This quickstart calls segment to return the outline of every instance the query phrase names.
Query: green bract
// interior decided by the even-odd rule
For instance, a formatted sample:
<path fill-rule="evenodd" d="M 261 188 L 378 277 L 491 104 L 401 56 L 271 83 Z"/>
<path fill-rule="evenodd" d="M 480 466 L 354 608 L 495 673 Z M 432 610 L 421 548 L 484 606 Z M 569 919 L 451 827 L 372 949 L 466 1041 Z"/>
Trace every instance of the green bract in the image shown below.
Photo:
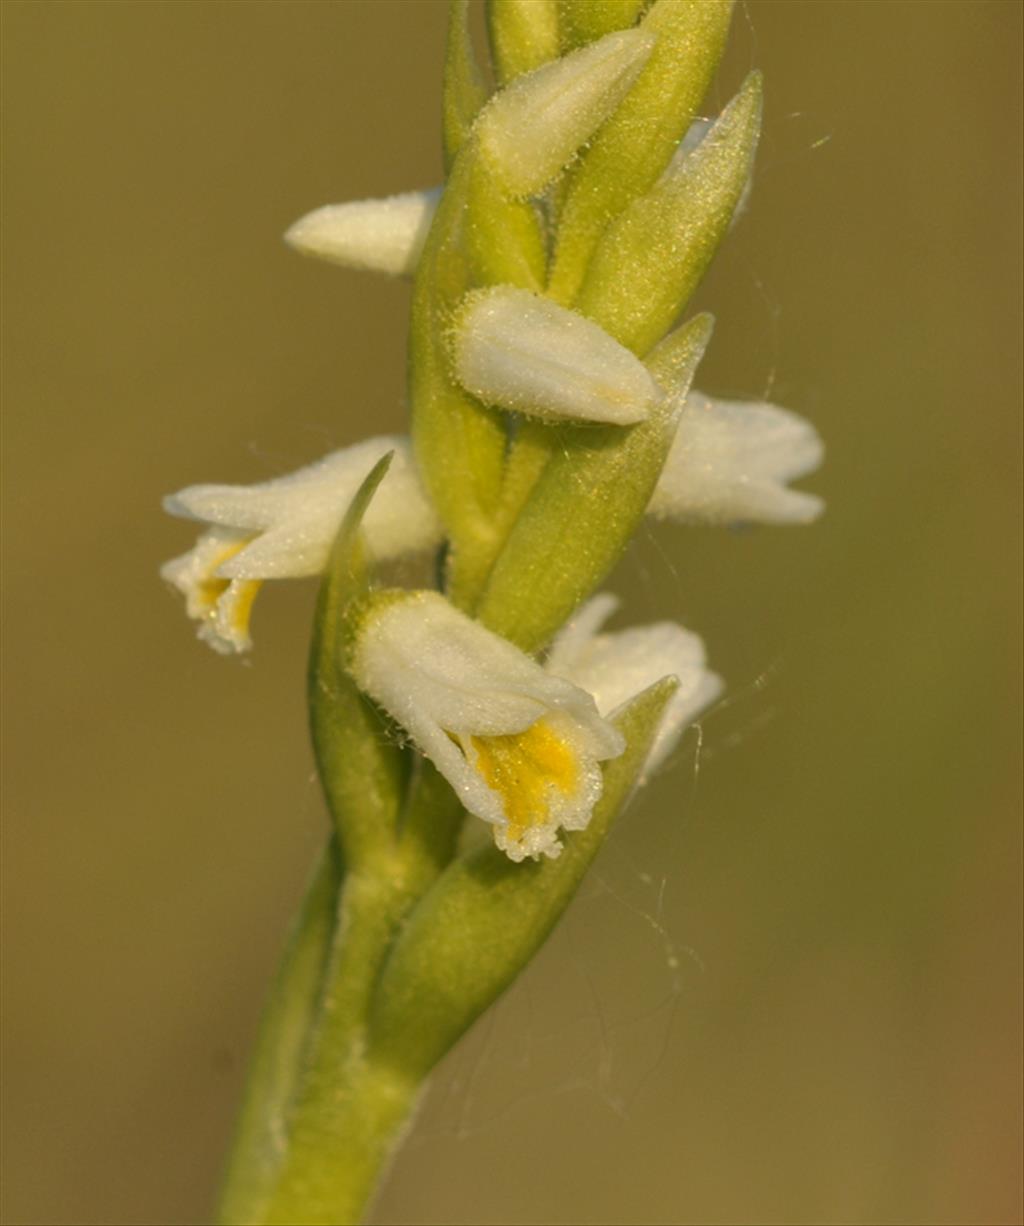
<path fill-rule="evenodd" d="M 681 370 L 665 398 L 644 423 L 630 427 L 566 427 L 559 431 L 559 440 L 508 537 L 491 574 L 477 611 L 481 621 L 527 650 L 538 650 L 604 577 L 621 554 L 646 509 L 674 435 L 676 417 L 712 331 L 710 316 L 699 316 L 684 328 L 676 344 L 682 353 Z"/>
<path fill-rule="evenodd" d="M 753 73 L 698 147 L 669 168 L 652 191 L 634 201 L 604 232 L 596 246 L 576 302 L 577 309 L 601 323 L 619 341 L 643 356 L 672 324 L 698 284 L 728 226 L 750 174 L 760 128 L 762 90 L 760 74 Z"/>
<path fill-rule="evenodd" d="M 499 83 L 505 84 L 519 75 L 529 72 L 556 57 L 559 52 L 559 26 L 556 0 L 491 0 L 487 5 L 488 29 L 492 60 Z"/>
<path fill-rule="evenodd" d="M 487 94 L 472 46 L 469 24 L 470 0 L 455 0 L 451 8 L 444 75 L 443 104 L 443 138 L 446 168 L 450 169 L 456 155 L 466 139 L 475 117 L 486 100 Z"/>
<path fill-rule="evenodd" d="M 643 8 L 646 0 L 592 0 L 584 5 L 570 0 L 558 0 L 557 6 L 562 49 L 570 50 L 597 39 L 610 32 L 631 26 Z"/>
<path fill-rule="evenodd" d="M 422 1077 L 505 988 L 539 948 L 567 906 L 614 819 L 636 785 L 665 706 L 677 686 L 670 677 L 636 697 L 613 721 L 626 738 L 627 750 L 604 767 L 604 789 L 587 829 L 574 836 L 558 859 L 515 865 L 492 846 L 456 859 L 422 900 L 385 963 L 375 996 L 371 1024 L 374 1057 L 413 1078 Z"/>
<path fill-rule="evenodd" d="M 379 736 L 379 719 L 342 666 L 342 653 L 347 632 L 346 612 L 367 590 L 369 577 L 358 528 L 374 492 L 386 473 L 391 458 L 387 456 L 374 467 L 354 499 L 338 531 L 325 578 L 321 584 L 314 623 L 307 678 L 311 731 L 318 770 L 346 862 L 359 867 L 382 848 L 395 828 L 409 766 L 399 748 Z"/>
<path fill-rule="evenodd" d="M 569 177 L 565 190 L 549 291 L 562 302 L 572 303 L 578 294 L 595 243 L 603 230 L 636 196 L 650 189 L 667 165 L 688 128 L 707 89 L 723 49 L 729 25 L 732 0 L 658 0 L 647 12 L 641 28 L 657 36 L 653 53 L 633 89 L 592 142 Z M 638 9 L 637 4 L 607 1 L 598 4 L 565 6 L 585 18 L 588 27 Z"/>

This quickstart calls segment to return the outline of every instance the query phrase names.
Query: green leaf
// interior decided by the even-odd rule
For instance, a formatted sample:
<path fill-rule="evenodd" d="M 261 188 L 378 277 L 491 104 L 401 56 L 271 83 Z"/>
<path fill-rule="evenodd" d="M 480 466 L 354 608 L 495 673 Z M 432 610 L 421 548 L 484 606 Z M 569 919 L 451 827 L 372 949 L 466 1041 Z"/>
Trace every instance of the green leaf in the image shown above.
<path fill-rule="evenodd" d="M 574 308 L 596 321 L 622 343 L 643 357 L 677 318 L 702 277 L 727 227 L 750 174 L 760 128 L 762 90 L 760 74 L 752 73 L 699 146 L 670 167 L 650 193 L 636 200 L 605 230 L 597 246 Z"/>
<path fill-rule="evenodd" d="M 561 45 L 566 50 L 574 49 L 616 30 L 631 27 L 647 0 L 558 0 L 558 20 Z"/>
<path fill-rule="evenodd" d="M 559 443 L 513 527 L 493 569 L 476 614 L 486 626 L 531 652 L 539 649 L 608 572 L 623 551 L 645 511 L 672 442 L 681 401 L 678 388 L 687 386 L 710 338 L 712 318 L 702 314 L 685 325 L 674 342 L 683 376 L 643 423 L 632 427 L 566 427 L 558 431 Z"/>
<path fill-rule="evenodd" d="M 487 91 L 482 79 L 472 45 L 469 26 L 469 0 L 450 0 L 443 92 L 443 127 L 445 166 L 448 171 L 466 139 L 477 113 L 487 99 Z"/>
<path fill-rule="evenodd" d="M 603 792 L 586 830 L 565 835 L 565 847 L 559 859 L 515 864 L 492 845 L 454 861 L 413 911 L 383 968 L 370 1016 L 369 1049 L 371 1060 L 414 1077 L 425 1074 L 471 1024 L 504 991 L 542 945 L 573 896 L 615 818 L 634 789 L 666 705 L 679 683 L 668 677 L 637 696 L 614 721 L 627 740 L 624 754 L 603 766 Z"/>
<path fill-rule="evenodd" d="M 558 20 L 555 0 L 488 0 L 486 12 L 491 53 L 499 83 L 503 85 L 520 75 L 532 71 L 559 55 Z"/>
<path fill-rule="evenodd" d="M 588 261 L 601 232 L 636 196 L 649 190 L 662 173 L 692 121 L 713 77 L 727 38 L 732 0 L 657 0 L 639 27 L 658 36 L 645 68 L 617 110 L 598 133 L 568 178 L 549 289 L 553 297 L 567 305 L 573 302 L 586 273 Z M 568 6 L 587 29 L 597 25 L 603 6 L 588 0 Z"/>
<path fill-rule="evenodd" d="M 347 616 L 352 605 L 367 593 L 369 582 L 360 536 L 360 525 L 371 498 L 390 464 L 390 454 L 376 464 L 353 499 L 337 533 L 318 595 L 307 675 L 308 700 L 314 753 L 327 801 L 346 861 L 354 867 L 386 848 L 394 832 L 407 777 L 407 755 L 385 739 L 379 714 L 354 685 L 342 663 L 348 629 Z"/>

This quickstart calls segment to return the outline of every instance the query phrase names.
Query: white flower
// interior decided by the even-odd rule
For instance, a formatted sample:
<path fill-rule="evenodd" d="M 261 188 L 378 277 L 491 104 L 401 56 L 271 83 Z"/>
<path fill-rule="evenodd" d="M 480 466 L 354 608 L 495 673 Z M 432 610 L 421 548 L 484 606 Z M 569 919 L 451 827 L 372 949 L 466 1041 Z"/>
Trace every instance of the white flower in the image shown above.
<path fill-rule="evenodd" d="M 519 196 L 540 192 L 565 166 L 619 104 L 645 64 L 656 38 L 647 31 L 633 29 L 612 33 L 580 49 L 516 78 L 482 109 L 473 131 L 490 163 L 495 166 L 509 191 Z"/>
<path fill-rule="evenodd" d="M 793 412 L 771 404 L 717 400 L 695 391 L 686 398 L 670 453 L 648 508 L 655 516 L 687 522 L 726 523 L 752 521 L 779 523 L 807 523 L 818 517 L 824 508 L 823 500 L 812 494 L 786 488 L 787 481 L 807 475 L 819 466 L 825 450 L 814 426 Z"/>
<path fill-rule="evenodd" d="M 704 644 L 699 637 L 670 620 L 620 631 L 600 633 L 600 628 L 620 603 L 617 597 L 604 592 L 584 604 L 553 642 L 547 661 L 547 668 L 591 693 L 602 715 L 611 718 L 625 703 L 665 676 L 675 676 L 680 684 L 665 711 L 643 769 L 641 782 L 663 764 L 690 723 L 722 693 L 722 679 L 706 668 Z"/>
<path fill-rule="evenodd" d="M 289 475 L 251 486 L 199 485 L 189 487 L 163 500 L 165 509 L 173 515 L 199 520 L 209 526 L 189 552 L 165 564 L 160 574 L 186 596 L 186 614 L 199 622 L 198 636 L 221 653 L 243 652 L 251 646 L 247 623 L 252 601 L 263 579 L 311 576 L 322 572 L 342 517 L 356 492 L 377 461 L 390 451 L 394 453 L 391 464 L 362 522 L 368 549 L 375 558 L 383 560 L 437 545 L 442 537 L 441 525 L 418 480 L 408 439 L 384 435 L 335 452 Z"/>
<path fill-rule="evenodd" d="M 410 275 L 415 271 L 441 192 L 440 187 L 427 191 L 415 191 L 380 199 L 370 199 L 323 206 L 305 215 L 293 224 L 285 234 L 285 241 L 299 252 L 343 266 L 398 275 Z"/>
<path fill-rule="evenodd" d="M 461 385 L 484 402 L 546 419 L 569 419 L 625 425 L 641 421 L 661 396 L 660 388 L 638 358 L 592 321 L 528 290 L 500 285 L 468 295 L 457 319 L 454 338 L 455 369 Z"/>
<path fill-rule="evenodd" d="M 368 611 L 352 652 L 350 666 L 358 685 L 388 712 L 444 774 L 468 810 L 494 826 L 495 843 L 514 860 L 559 855 L 558 829 L 585 829 L 603 787 L 599 761 L 618 756 L 625 747 L 621 734 L 600 716 L 591 696 L 575 685 L 548 672 L 520 650 L 455 609 L 438 592 L 387 593 Z"/>

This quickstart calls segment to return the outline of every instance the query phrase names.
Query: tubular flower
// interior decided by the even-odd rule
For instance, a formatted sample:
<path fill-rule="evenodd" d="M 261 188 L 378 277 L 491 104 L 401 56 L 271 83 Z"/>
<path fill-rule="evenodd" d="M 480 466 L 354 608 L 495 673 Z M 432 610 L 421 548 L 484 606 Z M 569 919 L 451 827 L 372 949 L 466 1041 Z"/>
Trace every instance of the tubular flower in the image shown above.
<path fill-rule="evenodd" d="M 493 825 L 495 842 L 513 861 L 560 854 L 559 830 L 585 829 L 603 787 L 599 761 L 618 756 L 625 746 L 620 733 L 601 717 L 591 696 L 573 683 L 546 671 L 523 652 L 455 609 L 437 592 L 388 592 L 373 600 L 357 631 L 349 666 L 358 685 L 397 721 L 448 780 L 468 810 Z"/>
<path fill-rule="evenodd" d="M 554 640 L 547 661 L 548 670 L 569 680 L 591 693 L 602 715 L 611 718 L 633 697 L 666 676 L 675 676 L 680 685 L 665 709 L 642 772 L 641 782 L 660 767 L 671 754 L 685 730 L 721 693 L 723 681 L 706 667 L 704 646 L 701 638 L 673 622 L 665 621 L 619 631 L 600 633 L 601 628 L 620 603 L 616 596 L 604 592 L 585 603 Z"/>
<path fill-rule="evenodd" d="M 768 403 L 718 400 L 693 391 L 684 404 L 671 450 L 647 511 L 656 516 L 684 522 L 732 523 L 737 522 L 808 523 L 819 517 L 825 505 L 817 495 L 787 488 L 786 482 L 814 471 L 822 460 L 824 447 L 814 427 L 795 413 Z"/>
<path fill-rule="evenodd" d="M 248 627 L 251 604 L 263 580 L 315 575 L 323 571 L 337 527 L 354 494 L 376 462 L 388 452 L 394 452 L 392 463 L 363 522 L 367 547 L 376 560 L 385 560 L 438 545 L 442 529 L 419 483 L 407 438 L 383 435 L 333 453 L 286 476 L 250 486 L 196 484 L 163 500 L 169 514 L 197 520 L 209 525 L 189 552 L 163 565 L 160 574 L 186 597 L 186 615 L 199 622 L 198 636 L 222 654 L 245 652 L 252 646 Z"/>

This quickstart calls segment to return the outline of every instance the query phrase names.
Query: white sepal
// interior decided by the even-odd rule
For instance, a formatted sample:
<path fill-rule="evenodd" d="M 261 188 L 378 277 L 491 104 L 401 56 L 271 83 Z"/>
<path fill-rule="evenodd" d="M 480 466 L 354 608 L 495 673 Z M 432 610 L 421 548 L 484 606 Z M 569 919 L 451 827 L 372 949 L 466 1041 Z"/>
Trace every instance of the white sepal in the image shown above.
<path fill-rule="evenodd" d="M 441 188 L 425 191 L 415 191 L 380 199 L 369 199 L 323 206 L 301 217 L 284 234 L 285 241 L 300 253 L 343 266 L 395 275 L 413 275 L 440 196 Z"/>
<path fill-rule="evenodd" d="M 787 488 L 787 482 L 812 472 L 820 465 L 825 449 L 814 427 L 795 413 L 769 403 L 717 400 L 695 391 L 686 398 L 671 450 L 648 508 L 650 514 L 683 522 L 731 523 L 735 522 L 810 523 L 824 510 L 824 501 L 815 495 Z"/>
<path fill-rule="evenodd" d="M 187 615 L 200 622 L 199 636 L 222 652 L 240 652 L 251 646 L 248 631 L 249 606 L 261 580 L 302 577 L 322 573 L 343 514 L 366 476 L 381 457 L 393 451 L 391 466 L 370 504 L 362 525 L 368 550 L 376 560 L 385 560 L 440 544 L 442 527 L 419 481 L 407 437 L 381 436 L 333 453 L 289 475 L 250 486 L 196 484 L 164 499 L 167 512 L 209 525 L 192 550 L 164 565 L 160 573 L 185 595 Z"/>
<path fill-rule="evenodd" d="M 483 108 L 473 128 L 481 149 L 512 194 L 523 196 L 537 193 L 556 177 L 623 99 L 649 56 L 656 37 L 638 28 L 611 34 L 516 79 Z"/>
<path fill-rule="evenodd" d="M 589 693 L 548 672 L 521 651 L 454 608 L 437 592 L 389 594 L 377 605 L 371 605 L 357 634 L 350 667 L 357 684 L 393 717 L 448 780 L 468 810 L 494 826 L 495 842 L 514 860 L 559 855 L 558 829 L 583 829 L 588 823 L 602 786 L 599 761 L 619 755 L 625 747 L 621 735 L 601 717 Z"/>
<path fill-rule="evenodd" d="M 552 420 L 567 419 L 624 425 L 642 421 L 661 395 L 658 385 L 638 358 L 592 321 L 541 296 L 510 286 L 499 286 L 469 294 L 458 317 L 454 337 L 455 368 L 458 379 L 468 391 L 489 404 Z"/>
<path fill-rule="evenodd" d="M 686 728 L 720 695 L 723 681 L 706 667 L 703 640 L 670 620 L 620 631 L 600 633 L 601 627 L 621 602 L 614 596 L 604 592 L 584 604 L 554 640 L 547 661 L 547 668 L 591 693 L 602 715 L 610 718 L 634 696 L 666 676 L 675 676 L 680 684 L 666 709 L 642 772 L 641 782 L 658 769 L 674 749 Z"/>

